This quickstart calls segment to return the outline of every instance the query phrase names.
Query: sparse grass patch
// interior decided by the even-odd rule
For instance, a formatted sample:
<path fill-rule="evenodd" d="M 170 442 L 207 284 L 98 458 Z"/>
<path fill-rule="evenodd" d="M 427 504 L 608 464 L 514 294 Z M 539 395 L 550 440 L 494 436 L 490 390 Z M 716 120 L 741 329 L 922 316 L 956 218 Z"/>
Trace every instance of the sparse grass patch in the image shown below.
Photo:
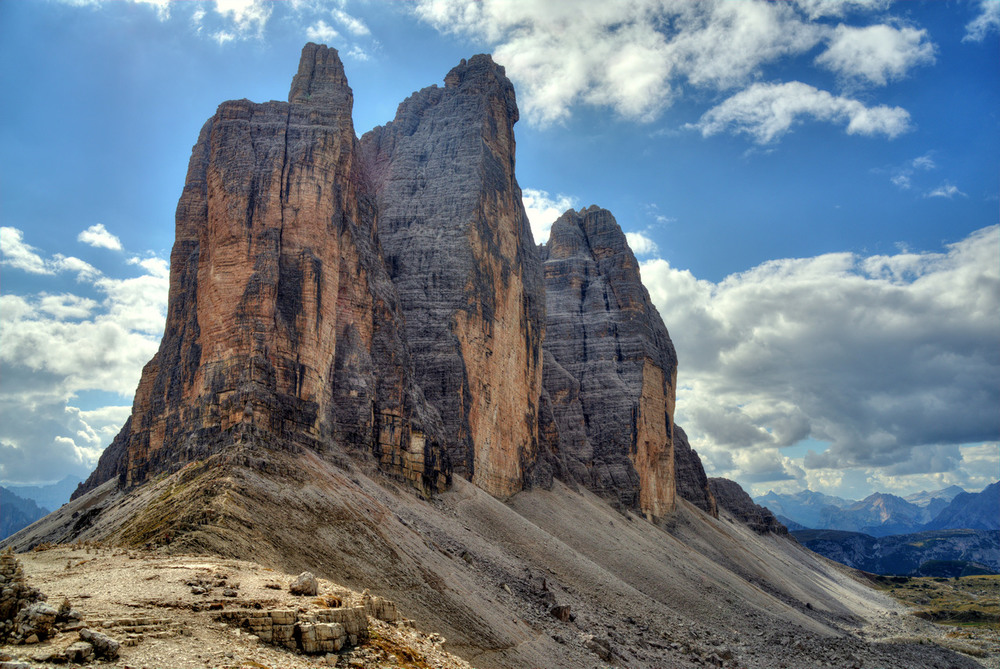
<path fill-rule="evenodd" d="M 951 579 L 928 577 L 902 579 L 889 577 L 875 577 L 874 582 L 876 587 L 886 592 L 898 600 L 917 609 L 913 614 L 936 623 L 957 626 L 985 627 L 1000 632 L 1000 576 L 967 576 Z"/>

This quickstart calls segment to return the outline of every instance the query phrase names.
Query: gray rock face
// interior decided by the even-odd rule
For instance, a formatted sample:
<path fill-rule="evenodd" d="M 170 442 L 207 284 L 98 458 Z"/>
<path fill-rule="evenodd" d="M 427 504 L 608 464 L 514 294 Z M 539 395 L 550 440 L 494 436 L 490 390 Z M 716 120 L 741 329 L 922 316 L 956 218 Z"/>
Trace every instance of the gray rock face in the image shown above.
<path fill-rule="evenodd" d="M 717 503 L 710 489 L 709 482 L 697 452 L 691 448 L 686 434 L 680 426 L 674 425 L 674 450 L 675 476 L 677 495 L 685 499 L 714 517 L 718 517 Z"/>
<path fill-rule="evenodd" d="M 362 159 L 378 194 L 379 230 L 385 261 L 397 289 L 418 379 L 427 398 L 438 408 L 444 422 L 453 469 L 496 496 L 505 496 L 519 491 L 536 458 L 538 439 L 538 401 L 541 391 L 544 292 L 540 265 L 514 174 L 514 124 L 518 117 L 513 87 L 500 66 L 481 54 L 451 70 L 443 88 L 427 87 L 400 104 L 394 121 L 362 137 Z"/>
<path fill-rule="evenodd" d="M 548 243 L 541 248 L 545 279 L 547 308 L 544 377 L 545 399 L 550 407 L 556 442 L 551 444 L 548 457 L 557 475 L 579 483 L 619 504 L 658 517 L 673 509 L 675 488 L 674 475 L 673 416 L 677 359 L 670 337 L 640 278 L 638 264 L 612 214 L 595 206 L 578 212 L 569 210 L 553 225 Z"/>
<path fill-rule="evenodd" d="M 751 497 L 734 481 L 723 478 L 709 478 L 710 489 L 720 509 L 725 510 L 759 534 L 772 533 L 782 535 L 788 535 L 788 530 L 775 517 L 771 511 L 754 503 Z"/>
<path fill-rule="evenodd" d="M 336 51 L 310 43 L 305 47 L 287 102 L 226 101 L 205 125 L 192 153 L 186 184 L 177 209 L 167 323 L 158 353 L 144 369 L 131 417 L 76 496 L 116 476 L 124 487 L 141 484 L 153 475 L 218 452 L 252 448 L 309 449 L 321 454 L 354 451 L 373 454 L 385 472 L 403 477 L 424 491 L 446 487 L 451 472 L 441 443 L 442 425 L 414 382 L 395 291 L 383 262 L 377 236 L 374 190 L 356 158 L 359 152 L 351 115 L 353 98 Z"/>

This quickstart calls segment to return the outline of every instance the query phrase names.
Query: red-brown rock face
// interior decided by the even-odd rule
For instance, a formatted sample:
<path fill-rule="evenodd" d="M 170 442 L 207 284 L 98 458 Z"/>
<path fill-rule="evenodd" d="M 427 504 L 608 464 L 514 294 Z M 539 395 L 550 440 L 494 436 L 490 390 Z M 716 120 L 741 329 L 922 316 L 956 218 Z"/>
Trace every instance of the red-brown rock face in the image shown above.
<path fill-rule="evenodd" d="M 444 420 L 449 451 L 455 470 L 495 496 L 505 497 L 521 489 L 538 451 L 538 405 L 542 373 L 541 346 L 544 329 L 544 293 L 539 262 L 514 173 L 514 124 L 518 117 L 512 84 L 490 57 L 480 55 L 453 69 L 445 78 L 446 88 L 430 87 L 415 94 L 400 105 L 394 121 L 365 135 L 361 141 L 371 172 L 377 176 L 381 242 L 388 267 L 399 294 L 418 381 Z"/>
<path fill-rule="evenodd" d="M 356 161 L 357 145 L 351 118 L 352 94 L 335 50 L 307 44 L 287 102 L 255 104 L 245 100 L 225 102 L 204 127 L 192 155 L 185 187 L 178 206 L 167 325 L 159 352 L 144 370 L 130 420 L 107 451 L 87 487 L 117 475 L 128 487 L 234 442 L 284 448 L 303 446 L 319 451 L 350 448 L 372 451 L 385 469 L 429 490 L 445 486 L 450 472 L 440 444 L 441 423 L 414 383 L 395 292 L 384 266 L 378 244 L 374 199 L 367 174 Z"/>
<path fill-rule="evenodd" d="M 579 483 L 630 508 L 638 508 L 651 517 L 661 517 L 674 508 L 675 496 L 673 421 L 677 359 L 669 335 L 640 280 L 638 264 L 611 212 L 595 207 L 577 212 L 569 210 L 553 225 L 548 243 L 542 249 L 547 305 L 544 387 L 557 438 L 550 446 L 550 459 L 558 476 Z"/>

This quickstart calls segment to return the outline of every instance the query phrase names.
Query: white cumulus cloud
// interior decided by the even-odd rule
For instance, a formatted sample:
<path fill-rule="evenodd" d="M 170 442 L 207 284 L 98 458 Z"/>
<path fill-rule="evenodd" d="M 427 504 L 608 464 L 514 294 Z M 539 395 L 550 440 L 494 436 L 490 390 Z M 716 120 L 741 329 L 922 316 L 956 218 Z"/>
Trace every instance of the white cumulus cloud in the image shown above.
<path fill-rule="evenodd" d="M 166 260 L 157 257 L 131 258 L 124 266 L 135 268 L 132 275 L 117 279 L 78 259 L 57 254 L 47 257 L 42 250 L 27 245 L 21 230 L 6 227 L 2 232 L 4 241 L 4 264 L 42 275 L 75 274 L 80 289 L 72 293 L 0 294 L 0 365 L 4 381 L 0 388 L 0 479 L 27 482 L 49 479 L 50 470 L 86 475 L 127 416 L 126 399 L 133 395 L 143 367 L 156 352 L 165 321 L 169 276 Z M 110 395 L 114 400 L 106 405 L 80 409 L 80 396 Z"/>
<path fill-rule="evenodd" d="M 636 256 L 649 256 L 658 253 L 658 246 L 649 236 L 642 232 L 625 232 L 626 239 L 630 248 Z"/>
<path fill-rule="evenodd" d="M 338 32 L 331 26 L 322 20 L 318 20 L 316 23 L 308 27 L 306 31 L 306 35 L 309 40 L 320 43 L 329 43 L 338 36 Z"/>
<path fill-rule="evenodd" d="M 836 472 L 916 477 L 943 473 L 972 482 L 971 445 L 994 440 L 1000 429 L 1000 347 L 1000 226 L 979 230 L 940 253 L 916 253 L 904 250 L 892 255 L 864 256 L 846 253 L 772 261 L 716 283 L 700 280 L 658 258 L 641 263 L 642 279 L 671 333 L 680 361 L 677 420 L 688 431 L 693 445 L 720 474 L 736 476 L 749 461 L 740 451 L 763 449 L 768 455 L 756 456 L 755 475 L 794 476 L 807 485 L 811 476 L 830 481 Z M 830 445 L 789 464 L 777 454 L 807 438 Z"/>
<path fill-rule="evenodd" d="M 935 63 L 935 47 L 927 38 L 927 31 L 909 27 L 899 28 L 882 24 L 862 27 L 841 25 L 836 28 L 827 50 L 816 58 L 816 63 L 846 78 L 860 80 L 883 87 L 891 80 L 902 78 L 913 66 Z"/>
<path fill-rule="evenodd" d="M 493 46 L 494 58 L 505 66 L 519 88 L 524 113 L 533 122 L 543 125 L 568 119 L 573 106 L 580 103 L 609 107 L 625 118 L 649 122 L 674 101 L 684 83 L 721 89 L 742 84 L 764 65 L 787 55 L 806 52 L 821 40 L 822 30 L 806 21 L 791 7 L 781 3 L 739 2 L 664 3 L 653 0 L 641 0 L 624 4 L 592 0 L 576 3 L 514 3 L 503 0 L 422 0 L 416 7 L 417 16 L 444 32 L 467 35 Z"/>
<path fill-rule="evenodd" d="M 81 242 L 97 248 L 104 248 L 112 250 L 122 250 L 122 245 L 120 239 L 107 230 L 103 224 L 98 223 L 79 233 L 77 239 Z"/>
<path fill-rule="evenodd" d="M 758 83 L 734 95 L 706 112 L 697 123 L 687 126 L 700 131 L 705 137 L 725 132 L 746 134 L 759 144 L 772 143 L 806 120 L 810 120 L 846 124 L 847 134 L 882 135 L 892 138 L 910 129 L 909 114 L 903 108 L 883 106 L 867 107 L 858 100 L 834 95 L 801 82 Z"/>
<path fill-rule="evenodd" d="M 888 7 L 884 0 L 836 2 L 806 0 L 790 3 L 749 0 L 664 3 L 660 0 L 635 0 L 624 4 L 590 0 L 571 3 L 521 3 L 508 0 L 419 0 L 415 14 L 440 31 L 469 37 L 487 45 L 518 87 L 519 103 L 528 122 L 542 126 L 566 121 L 579 104 L 609 108 L 624 118 L 641 122 L 653 121 L 680 98 L 704 99 L 704 92 L 728 93 L 731 97 L 696 125 L 716 131 L 750 132 L 751 137 L 777 139 L 798 119 L 807 116 L 818 122 L 846 123 L 850 133 L 893 137 L 909 127 L 909 113 L 898 107 L 872 105 L 794 82 L 760 83 L 770 65 L 806 57 L 820 45 L 827 46 L 813 64 L 838 73 L 845 84 L 856 81 L 882 85 L 905 75 L 913 66 L 934 62 L 934 48 L 923 29 L 896 25 L 891 18 L 870 20 L 872 14 Z M 722 113 L 739 111 L 742 119 L 753 117 L 752 103 L 776 105 L 746 123 L 722 122 Z M 866 24 L 830 26 L 827 16 L 848 17 L 856 21 L 861 14 Z"/>

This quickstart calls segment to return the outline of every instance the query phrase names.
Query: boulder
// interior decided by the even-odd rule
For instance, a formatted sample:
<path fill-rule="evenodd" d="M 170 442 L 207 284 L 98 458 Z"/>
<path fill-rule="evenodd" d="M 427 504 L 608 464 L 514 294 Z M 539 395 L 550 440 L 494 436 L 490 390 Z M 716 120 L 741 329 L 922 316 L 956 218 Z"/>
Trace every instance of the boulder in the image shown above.
<path fill-rule="evenodd" d="M 93 660 L 95 655 L 94 648 L 91 644 L 84 641 L 78 641 L 67 647 L 65 653 L 68 661 L 77 664 L 84 664 Z"/>
<path fill-rule="evenodd" d="M 315 576 L 310 572 L 303 572 L 289 585 L 289 590 L 292 594 L 302 596 L 315 596 L 318 592 L 318 582 Z"/>
<path fill-rule="evenodd" d="M 120 646 L 119 642 L 100 632 L 95 631 L 88 628 L 83 628 L 79 633 L 81 640 L 91 644 L 97 657 L 108 660 L 115 660 L 119 657 Z"/>
<path fill-rule="evenodd" d="M 36 642 L 47 639 L 53 635 L 58 610 L 44 602 L 36 602 L 23 609 L 18 613 L 14 623 L 15 637 L 26 643 L 30 643 L 29 639 L 34 636 Z"/>

